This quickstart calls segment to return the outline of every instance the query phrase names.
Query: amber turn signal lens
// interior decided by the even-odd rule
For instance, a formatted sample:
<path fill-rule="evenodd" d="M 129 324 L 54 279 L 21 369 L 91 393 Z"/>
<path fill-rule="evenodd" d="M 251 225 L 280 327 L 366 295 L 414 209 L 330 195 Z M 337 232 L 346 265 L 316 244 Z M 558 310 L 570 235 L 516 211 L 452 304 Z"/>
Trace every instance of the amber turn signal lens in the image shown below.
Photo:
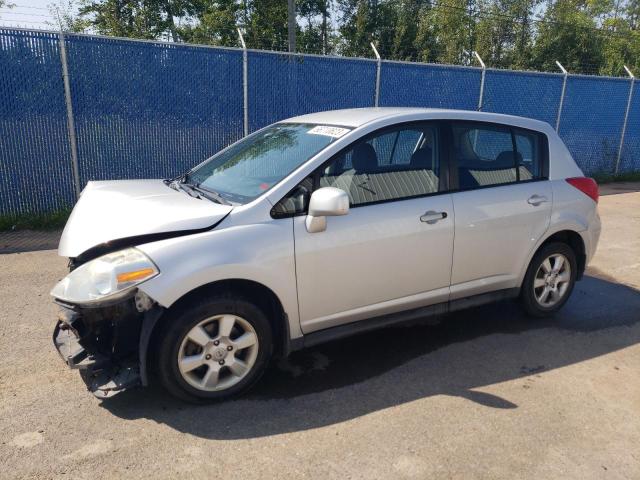
<path fill-rule="evenodd" d="M 118 283 L 123 283 L 140 280 L 145 278 L 155 273 L 155 271 L 151 268 L 146 268 L 141 270 L 129 272 L 122 273 L 117 275 L 117 279 Z"/>

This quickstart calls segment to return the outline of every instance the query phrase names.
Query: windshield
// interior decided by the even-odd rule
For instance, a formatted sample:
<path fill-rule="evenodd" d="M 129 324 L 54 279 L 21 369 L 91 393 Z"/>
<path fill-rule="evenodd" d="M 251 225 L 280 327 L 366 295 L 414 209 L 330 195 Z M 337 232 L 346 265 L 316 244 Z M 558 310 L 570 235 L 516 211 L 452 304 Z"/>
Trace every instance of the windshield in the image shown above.
<path fill-rule="evenodd" d="M 282 123 L 273 125 L 254 135 L 247 137 L 211 158 L 191 171 L 183 178 L 183 182 L 197 186 L 204 190 L 209 190 L 232 202 L 243 203 L 249 202 L 263 193 L 288 175 L 294 170 L 341 136 L 349 132 L 347 128 L 309 124 L 298 124 Z"/>

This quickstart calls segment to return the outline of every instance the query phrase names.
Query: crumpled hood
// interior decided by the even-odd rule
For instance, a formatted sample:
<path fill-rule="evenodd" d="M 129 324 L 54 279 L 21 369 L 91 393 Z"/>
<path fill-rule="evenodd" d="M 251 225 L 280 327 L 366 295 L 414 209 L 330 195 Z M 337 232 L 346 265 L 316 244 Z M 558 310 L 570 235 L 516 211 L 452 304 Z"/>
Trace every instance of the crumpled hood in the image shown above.
<path fill-rule="evenodd" d="M 88 250 L 100 245 L 126 238 L 174 232 L 205 229 L 213 226 L 220 221 L 232 210 L 232 206 L 218 204 L 206 199 L 193 198 L 183 191 L 177 191 L 170 188 L 161 180 L 90 181 L 83 191 L 63 231 L 58 251 L 61 256 L 70 257 L 77 257 Z"/>

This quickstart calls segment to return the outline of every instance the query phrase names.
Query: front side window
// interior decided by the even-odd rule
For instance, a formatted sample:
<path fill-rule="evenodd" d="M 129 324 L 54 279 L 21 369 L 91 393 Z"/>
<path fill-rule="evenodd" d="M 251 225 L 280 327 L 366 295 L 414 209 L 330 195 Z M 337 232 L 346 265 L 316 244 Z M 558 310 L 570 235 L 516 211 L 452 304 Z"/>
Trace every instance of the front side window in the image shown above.
<path fill-rule="evenodd" d="M 347 128 L 318 125 L 281 123 L 269 127 L 242 140 L 211 158 L 184 176 L 184 182 L 217 193 L 225 200 L 236 203 L 246 203 L 254 199 L 280 181 L 305 162 L 349 131 Z"/>
<path fill-rule="evenodd" d="M 324 187 L 330 186 L 340 188 L 349 194 L 351 207 L 372 203 L 414 197 L 437 192 L 439 187 L 438 146 L 438 128 L 434 125 L 423 124 L 397 128 L 357 141 L 352 147 L 335 157 L 320 173 L 319 186 Z"/>
<path fill-rule="evenodd" d="M 306 212 L 311 195 L 313 191 L 313 176 L 310 176 L 305 179 L 293 189 L 272 208 L 271 212 L 272 218 L 284 218 L 289 216 L 301 214 Z"/>

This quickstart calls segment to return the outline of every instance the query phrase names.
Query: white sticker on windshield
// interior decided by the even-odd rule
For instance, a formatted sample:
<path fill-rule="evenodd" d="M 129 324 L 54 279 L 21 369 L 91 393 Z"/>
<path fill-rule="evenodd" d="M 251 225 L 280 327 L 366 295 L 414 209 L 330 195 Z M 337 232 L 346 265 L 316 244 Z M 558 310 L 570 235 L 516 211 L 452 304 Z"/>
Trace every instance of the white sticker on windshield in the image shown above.
<path fill-rule="evenodd" d="M 338 138 L 344 135 L 349 132 L 349 129 L 339 127 L 331 126 L 317 126 L 308 131 L 309 134 L 322 135 Z"/>

